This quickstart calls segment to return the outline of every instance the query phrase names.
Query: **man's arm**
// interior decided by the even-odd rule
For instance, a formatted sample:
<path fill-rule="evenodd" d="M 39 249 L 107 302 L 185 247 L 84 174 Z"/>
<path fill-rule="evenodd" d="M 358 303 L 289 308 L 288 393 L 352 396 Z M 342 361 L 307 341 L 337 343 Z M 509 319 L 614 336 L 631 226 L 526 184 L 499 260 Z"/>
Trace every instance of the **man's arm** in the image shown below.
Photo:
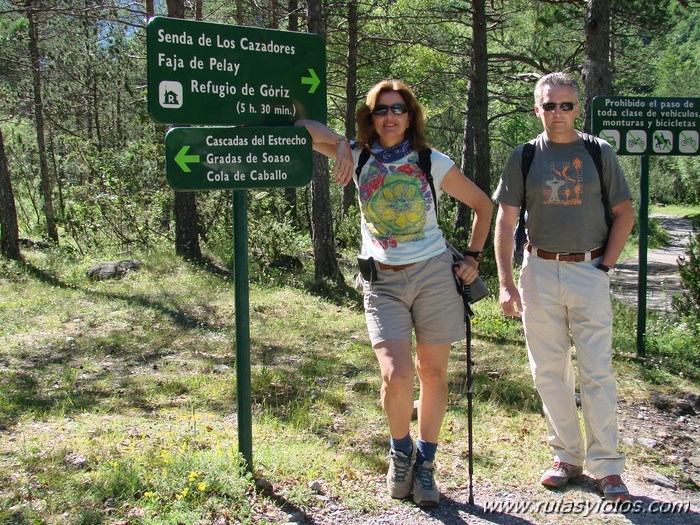
<path fill-rule="evenodd" d="M 495 226 L 495 256 L 498 269 L 499 285 L 499 301 L 503 311 L 506 316 L 520 317 L 522 310 L 521 299 L 513 278 L 512 263 L 512 258 L 514 247 L 514 233 L 516 222 L 519 216 L 520 208 L 500 203 L 499 204 Z"/>
<path fill-rule="evenodd" d="M 634 224 L 634 212 L 631 200 L 626 200 L 611 209 L 614 219 L 610 231 L 608 240 L 601 264 L 611 267 L 615 265 L 623 249 Z"/>

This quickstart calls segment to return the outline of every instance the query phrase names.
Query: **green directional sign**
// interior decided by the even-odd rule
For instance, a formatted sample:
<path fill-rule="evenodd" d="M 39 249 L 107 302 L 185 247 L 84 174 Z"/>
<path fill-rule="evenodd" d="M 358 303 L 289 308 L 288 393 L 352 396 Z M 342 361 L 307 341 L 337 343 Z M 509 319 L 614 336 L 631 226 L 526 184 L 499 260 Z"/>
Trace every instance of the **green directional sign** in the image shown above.
<path fill-rule="evenodd" d="M 147 64 L 148 110 L 154 120 L 161 123 L 220 125 L 286 125 L 303 117 L 326 122 L 326 60 L 325 43 L 319 35 L 203 22 L 155 16 L 147 25 Z"/>
<path fill-rule="evenodd" d="M 612 97 L 598 96 L 593 99 L 591 109 L 592 131 L 610 143 L 619 155 L 698 155 L 700 150 L 700 98 L 660 97 L 628 97 L 618 96 Z"/>
<path fill-rule="evenodd" d="M 310 183 L 313 169 L 311 138 L 303 127 L 188 127 L 171 129 L 165 137 L 166 157 L 166 176 L 171 189 L 184 191 L 201 190 L 264 188 L 283 187 L 299 187 Z"/>

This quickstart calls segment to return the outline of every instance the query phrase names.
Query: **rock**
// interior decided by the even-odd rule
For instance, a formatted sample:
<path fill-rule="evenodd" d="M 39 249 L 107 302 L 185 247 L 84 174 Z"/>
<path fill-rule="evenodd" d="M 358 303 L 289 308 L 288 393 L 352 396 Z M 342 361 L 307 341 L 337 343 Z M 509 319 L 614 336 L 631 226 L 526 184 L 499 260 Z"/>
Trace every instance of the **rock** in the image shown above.
<path fill-rule="evenodd" d="M 692 465 L 697 468 L 700 468 L 700 456 L 694 456 L 689 458 L 688 457 L 688 462 Z"/>
<path fill-rule="evenodd" d="M 308 485 L 311 490 L 317 494 L 323 494 L 323 487 L 321 482 L 317 480 L 311 481 Z"/>
<path fill-rule="evenodd" d="M 700 485 L 689 475 L 685 473 L 683 473 L 682 475 L 681 473 L 680 481 L 688 485 L 697 489 Z"/>
<path fill-rule="evenodd" d="M 637 438 L 636 437 L 635 442 L 644 447 L 650 449 L 656 448 L 659 442 L 655 440 L 650 438 Z"/>
<path fill-rule="evenodd" d="M 675 414 L 679 416 L 696 415 L 696 413 L 693 407 L 689 401 L 685 400 L 680 400 L 676 403 Z"/>
<path fill-rule="evenodd" d="M 366 381 L 356 381 L 358 382 L 353 382 L 350 387 L 353 392 L 368 392 L 372 390 L 370 383 Z"/>
<path fill-rule="evenodd" d="M 693 407 L 695 411 L 700 412 L 700 395 L 698 394 L 690 393 L 685 396 L 685 400 Z"/>
<path fill-rule="evenodd" d="M 270 494 L 273 491 L 273 487 L 272 483 L 268 480 L 264 478 L 260 478 L 255 481 L 255 485 L 257 490 Z"/>
<path fill-rule="evenodd" d="M 677 486 L 674 482 L 665 476 L 657 473 L 652 472 L 644 476 L 644 480 L 659 486 L 676 490 Z"/>
<path fill-rule="evenodd" d="M 672 400 L 668 397 L 656 391 L 652 391 L 649 395 L 649 399 L 653 406 L 660 410 L 665 411 L 672 409 L 673 404 Z"/>
<path fill-rule="evenodd" d="M 83 455 L 76 453 L 68 453 L 64 458 L 64 463 L 76 469 L 82 470 L 89 468 L 89 463 L 87 459 Z"/>
<path fill-rule="evenodd" d="M 97 263 L 86 270 L 86 274 L 90 279 L 101 280 L 116 278 L 120 278 L 130 271 L 135 271 L 141 266 L 141 262 L 137 260 L 123 260 L 125 261 Z"/>
<path fill-rule="evenodd" d="M 231 368 L 227 365 L 223 364 L 217 364 L 212 367 L 213 372 L 216 373 L 223 373 L 229 370 Z"/>

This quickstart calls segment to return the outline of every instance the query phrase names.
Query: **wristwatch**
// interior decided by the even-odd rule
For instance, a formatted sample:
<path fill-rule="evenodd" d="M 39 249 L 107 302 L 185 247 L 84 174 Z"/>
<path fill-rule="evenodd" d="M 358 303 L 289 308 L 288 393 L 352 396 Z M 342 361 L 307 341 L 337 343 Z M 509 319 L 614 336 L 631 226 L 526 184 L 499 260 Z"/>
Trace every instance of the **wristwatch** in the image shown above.
<path fill-rule="evenodd" d="M 597 267 L 597 268 L 607 274 L 609 274 L 612 269 L 612 268 L 606 265 L 602 264 L 598 264 Z"/>
<path fill-rule="evenodd" d="M 462 254 L 466 257 L 467 256 L 471 257 L 477 261 L 477 262 L 481 262 L 483 258 L 483 253 L 480 251 L 471 251 L 467 250 Z"/>

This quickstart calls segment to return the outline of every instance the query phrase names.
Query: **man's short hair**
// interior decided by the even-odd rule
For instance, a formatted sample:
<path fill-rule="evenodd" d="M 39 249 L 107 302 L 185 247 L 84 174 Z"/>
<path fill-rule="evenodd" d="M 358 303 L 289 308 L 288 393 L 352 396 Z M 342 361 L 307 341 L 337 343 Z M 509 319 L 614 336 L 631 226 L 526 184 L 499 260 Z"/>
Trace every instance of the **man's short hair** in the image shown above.
<path fill-rule="evenodd" d="M 564 86 L 573 89 L 576 95 L 577 102 L 580 96 L 580 88 L 578 82 L 569 74 L 561 72 L 553 72 L 541 77 L 536 84 L 534 92 L 535 103 L 540 106 L 542 99 L 544 90 L 546 86 Z"/>

